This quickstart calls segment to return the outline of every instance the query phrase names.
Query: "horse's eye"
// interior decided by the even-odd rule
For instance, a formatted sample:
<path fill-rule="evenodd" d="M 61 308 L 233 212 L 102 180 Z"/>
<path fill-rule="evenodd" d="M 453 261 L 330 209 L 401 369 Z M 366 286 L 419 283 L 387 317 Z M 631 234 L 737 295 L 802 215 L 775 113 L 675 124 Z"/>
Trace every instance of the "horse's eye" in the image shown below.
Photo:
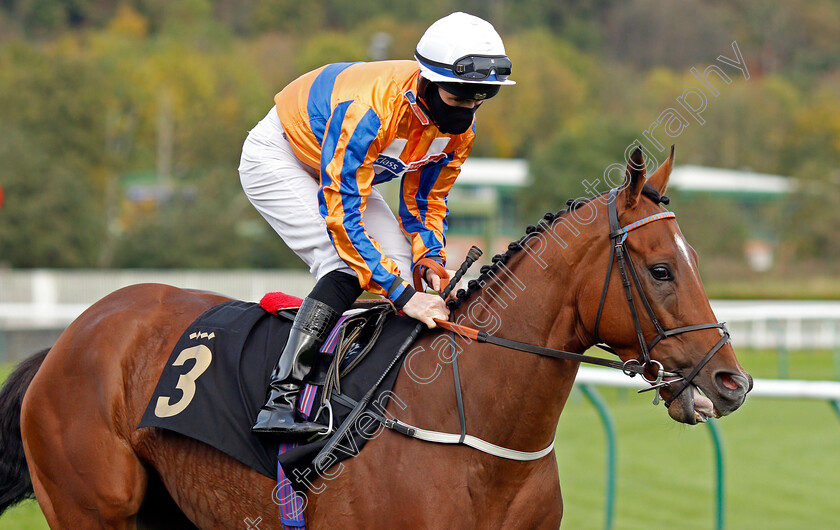
<path fill-rule="evenodd" d="M 651 266 L 649 270 L 654 279 L 660 281 L 670 281 L 674 279 L 672 274 L 668 266 L 659 264 L 652 267 Z"/>

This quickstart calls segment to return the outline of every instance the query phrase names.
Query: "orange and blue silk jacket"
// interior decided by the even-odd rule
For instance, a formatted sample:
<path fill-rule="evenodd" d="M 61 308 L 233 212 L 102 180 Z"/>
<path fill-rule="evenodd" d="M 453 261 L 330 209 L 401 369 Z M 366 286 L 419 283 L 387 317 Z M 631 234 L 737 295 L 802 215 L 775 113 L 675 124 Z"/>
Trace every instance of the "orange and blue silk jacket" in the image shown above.
<path fill-rule="evenodd" d="M 366 231 L 364 221 L 365 204 L 373 185 L 396 178 L 401 178 L 399 220 L 403 231 L 411 238 L 413 263 L 426 256 L 445 265 L 445 235 L 447 228 L 447 196 L 473 144 L 475 124 L 462 135 L 447 135 L 440 132 L 417 105 L 415 92 L 420 71 L 415 61 L 382 61 L 366 63 L 340 63 L 330 64 L 299 77 L 275 96 L 276 109 L 287 137 L 299 160 L 320 172 L 319 206 L 334 245 L 340 256 L 357 274 L 362 288 L 375 294 L 386 295 L 400 308 L 415 292 L 408 282 L 402 280 L 396 263 L 383 253 L 379 244 Z"/>

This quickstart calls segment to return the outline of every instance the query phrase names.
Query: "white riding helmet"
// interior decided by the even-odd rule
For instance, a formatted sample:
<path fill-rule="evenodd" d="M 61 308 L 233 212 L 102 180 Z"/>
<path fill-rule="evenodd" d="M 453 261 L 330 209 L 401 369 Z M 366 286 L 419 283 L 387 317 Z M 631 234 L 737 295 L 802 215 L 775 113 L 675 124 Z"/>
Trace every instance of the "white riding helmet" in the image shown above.
<path fill-rule="evenodd" d="M 469 83 L 500 85 L 514 85 L 514 81 L 508 79 L 511 69 L 511 60 L 507 57 L 501 38 L 490 23 L 478 17 L 461 12 L 455 12 L 433 23 L 426 31 L 416 47 L 415 57 L 419 63 L 422 76 L 432 82 Z"/>

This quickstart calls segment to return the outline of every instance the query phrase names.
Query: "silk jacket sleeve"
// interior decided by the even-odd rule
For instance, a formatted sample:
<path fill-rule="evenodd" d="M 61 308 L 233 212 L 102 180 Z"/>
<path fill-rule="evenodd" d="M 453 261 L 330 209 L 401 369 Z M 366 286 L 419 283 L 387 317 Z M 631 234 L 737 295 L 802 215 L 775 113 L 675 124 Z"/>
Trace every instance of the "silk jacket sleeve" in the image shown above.
<path fill-rule="evenodd" d="M 447 197 L 460 171 L 461 166 L 471 150 L 473 136 L 470 140 L 461 142 L 445 159 L 436 164 L 430 165 L 404 178 L 400 200 L 400 222 L 403 229 L 411 238 L 414 263 L 425 256 L 446 265 L 445 242 L 448 210 Z M 459 142 L 456 136 L 452 141 Z"/>
<path fill-rule="evenodd" d="M 336 106 L 327 124 L 321 154 L 319 205 L 335 247 L 341 257 L 357 274 L 362 288 L 375 294 L 387 295 L 391 300 L 404 302 L 414 292 L 409 284 L 400 278 L 400 272 L 395 262 L 383 254 L 379 243 L 370 237 L 364 226 L 364 213 L 367 199 L 370 195 L 374 177 L 372 164 L 381 150 L 380 132 L 382 125 L 380 118 L 371 107 L 354 101 L 344 101 Z"/>

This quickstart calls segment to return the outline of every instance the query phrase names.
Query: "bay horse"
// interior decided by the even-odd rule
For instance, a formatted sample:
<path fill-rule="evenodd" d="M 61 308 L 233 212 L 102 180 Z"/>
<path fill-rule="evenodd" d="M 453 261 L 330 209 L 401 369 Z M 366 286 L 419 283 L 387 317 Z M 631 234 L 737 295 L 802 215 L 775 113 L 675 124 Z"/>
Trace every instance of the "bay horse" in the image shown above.
<path fill-rule="evenodd" d="M 2 399 L 3 482 L 0 511 L 33 491 L 51 528 L 282 528 L 273 481 L 203 443 L 165 430 L 137 427 L 163 368 L 182 331 L 204 311 L 228 298 L 153 283 L 122 288 L 92 305 L 66 329 L 49 352 L 24 363 L 8 380 Z M 674 155 L 648 176 L 639 148 L 630 157 L 622 186 L 547 217 L 486 267 L 454 306 L 450 320 L 503 338 L 579 353 L 600 342 L 610 345 L 627 367 L 640 364 L 640 350 L 649 349 L 645 369 L 659 362 L 667 374 L 660 390 L 672 419 L 688 424 L 731 413 L 742 404 L 753 381 L 741 367 L 721 325 L 703 325 L 716 321 L 699 277 L 697 256 L 662 205 Z M 304 512 L 310 528 L 558 528 L 563 511 L 555 452 L 528 462 L 500 458 L 465 446 L 429 443 L 384 430 L 357 455 L 313 480 Z M 580 362 L 542 356 L 459 338 L 458 358 L 466 430 L 473 436 L 516 451 L 533 452 L 551 445 Z M 400 370 L 387 411 L 415 426 L 454 434 L 461 429 L 449 356 L 434 341 L 450 335 L 439 328 L 422 334 Z M 619 240 L 634 262 L 629 281 L 625 267 L 614 263 Z M 682 376 L 681 393 L 670 383 Z"/>

